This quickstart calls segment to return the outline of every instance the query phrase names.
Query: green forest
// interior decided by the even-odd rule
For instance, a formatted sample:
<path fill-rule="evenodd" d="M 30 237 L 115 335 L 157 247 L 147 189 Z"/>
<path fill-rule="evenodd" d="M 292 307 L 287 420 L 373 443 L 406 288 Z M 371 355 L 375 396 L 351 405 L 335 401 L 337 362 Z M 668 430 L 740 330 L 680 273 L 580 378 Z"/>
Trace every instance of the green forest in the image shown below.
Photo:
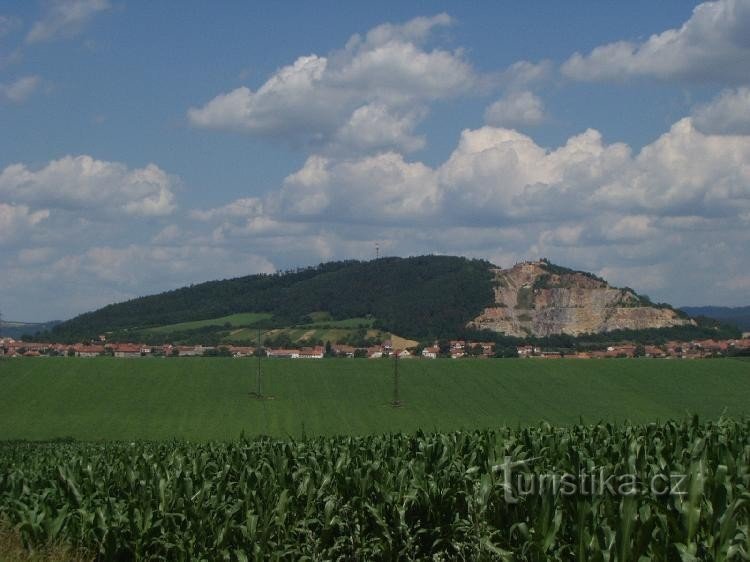
<path fill-rule="evenodd" d="M 489 262 L 449 256 L 422 256 L 409 258 L 388 257 L 366 262 L 356 261 L 332 262 L 309 268 L 208 282 L 107 306 L 99 310 L 81 315 L 57 326 L 41 337 L 62 341 L 76 341 L 108 332 L 126 329 L 139 329 L 217 317 L 239 312 L 259 312 L 272 314 L 264 323 L 265 327 L 304 324 L 312 313 L 326 310 L 334 320 L 371 316 L 376 319 L 374 327 L 417 339 L 454 336 L 492 300 L 492 279 Z"/>

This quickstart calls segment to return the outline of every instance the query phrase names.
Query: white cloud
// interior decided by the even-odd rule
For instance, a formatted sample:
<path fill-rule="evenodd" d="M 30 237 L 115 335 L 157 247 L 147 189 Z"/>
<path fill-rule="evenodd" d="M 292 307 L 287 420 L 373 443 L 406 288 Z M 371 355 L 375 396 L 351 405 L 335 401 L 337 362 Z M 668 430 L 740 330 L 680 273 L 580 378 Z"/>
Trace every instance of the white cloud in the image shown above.
<path fill-rule="evenodd" d="M 616 210 L 638 209 L 655 210 L 667 215 L 736 216 L 750 208 L 750 136 L 707 135 L 696 130 L 690 118 L 684 118 L 673 125 L 670 130 L 653 143 L 644 147 L 624 174 L 599 188 L 592 196 L 592 202 Z"/>
<path fill-rule="evenodd" d="M 402 25 L 385 24 L 372 29 L 363 37 L 355 34 L 343 49 L 324 56 L 313 54 L 300 57 L 291 64 L 280 69 L 255 91 L 244 86 L 217 96 L 203 106 L 188 110 L 189 122 L 199 127 L 246 132 L 320 147 L 332 142 L 340 144 L 354 133 L 361 133 L 364 126 L 373 126 L 371 137 L 360 141 L 363 149 L 391 148 L 413 150 L 422 146 L 423 140 L 411 132 L 424 113 L 424 103 L 466 93 L 477 83 L 477 76 L 461 53 L 438 49 L 426 50 L 424 43 L 434 29 L 451 24 L 451 20 L 445 13 L 429 18 L 417 18 Z"/>
<path fill-rule="evenodd" d="M 532 85 L 537 84 L 545 80 L 552 74 L 553 68 L 552 62 L 548 60 L 544 60 L 537 63 L 533 63 L 525 60 L 521 60 L 514 63 L 501 73 L 500 78 L 500 83 L 507 89 L 512 91 L 525 89 Z"/>
<path fill-rule="evenodd" d="M 72 256 L 75 274 L 85 273 L 120 286 L 137 286 L 145 282 L 157 283 L 163 285 L 167 282 L 191 283 L 198 279 L 212 278 L 206 272 L 220 269 L 225 273 L 229 271 L 236 276 L 252 272 L 274 272 L 274 266 L 264 258 L 246 253 L 232 255 L 225 249 L 210 246 L 189 244 L 183 245 L 140 245 L 132 244 L 125 247 L 97 246 L 91 247 L 82 254 Z M 229 266 L 232 261 L 236 262 L 234 266 Z M 71 262 L 71 256 L 66 261 Z"/>
<path fill-rule="evenodd" d="M 426 142 L 424 137 L 414 135 L 413 130 L 425 112 L 413 110 L 402 115 L 395 114 L 384 104 L 372 103 L 357 108 L 352 114 L 348 122 L 336 131 L 329 152 L 346 153 L 359 153 L 385 150 L 392 148 L 405 152 L 412 152 L 423 148 Z"/>
<path fill-rule="evenodd" d="M 439 195 L 434 173 L 429 167 L 421 163 L 406 162 L 401 155 L 391 152 L 363 158 L 336 162 L 316 156 L 310 157 L 302 169 L 286 178 L 280 194 L 280 208 L 283 216 L 300 218 L 325 217 L 329 220 L 345 222 L 356 221 L 366 222 L 379 221 L 415 220 L 433 213 L 438 203 Z"/>
<path fill-rule="evenodd" d="M 50 162 L 40 169 L 35 171 L 20 163 L 7 166 L 0 174 L 0 193 L 14 202 L 47 206 L 70 210 L 99 209 L 109 214 L 123 214 L 141 216 L 158 216 L 170 214 L 175 208 L 174 193 L 178 180 L 153 164 L 137 169 L 129 169 L 125 164 L 97 160 L 87 155 L 65 157 Z"/>
<path fill-rule="evenodd" d="M 209 209 L 194 209 L 190 211 L 191 218 L 202 221 L 206 221 L 214 219 L 237 218 L 244 218 L 257 216 L 263 213 L 264 209 L 264 201 L 259 198 L 252 197 L 248 198 L 242 198 L 234 201 L 222 207 Z"/>
<path fill-rule="evenodd" d="M 44 209 L 33 211 L 26 205 L 19 205 L 0 203 L 0 245 L 6 244 L 16 239 L 21 237 L 30 229 L 49 217 L 49 210 Z"/>
<path fill-rule="evenodd" d="M 48 3 L 43 17 L 34 23 L 26 38 L 26 43 L 35 43 L 76 36 L 97 14 L 110 8 L 109 0 L 52 0 Z"/>
<path fill-rule="evenodd" d="M 713 81 L 735 83 L 745 82 L 750 73 L 750 3 L 745 0 L 719 0 L 715 2 L 706 2 L 697 6 L 688 20 L 678 29 L 670 29 L 652 36 L 644 42 L 621 41 L 597 47 L 587 55 L 576 53 L 563 64 L 562 71 L 568 77 L 579 80 L 620 80 L 632 77 L 645 76 L 665 80 L 675 79 L 702 82 Z"/>
<path fill-rule="evenodd" d="M 40 76 L 28 76 L 22 77 L 8 84 L 4 84 L 0 83 L 0 99 L 4 98 L 13 103 L 21 103 L 27 100 L 37 89 L 41 82 Z"/>
<path fill-rule="evenodd" d="M 485 112 L 485 122 L 490 125 L 516 127 L 514 126 L 538 125 L 545 118 L 544 105 L 541 99 L 530 91 L 522 91 L 520 92 L 512 92 L 490 105 Z"/>
<path fill-rule="evenodd" d="M 742 134 L 746 135 L 750 134 L 750 87 L 741 87 L 733 90 L 725 90 L 709 103 L 697 106 L 692 113 L 693 121 L 697 129 L 705 133 Z"/>
<path fill-rule="evenodd" d="M 550 150 L 538 145 L 531 137 L 514 130 L 490 126 L 463 131 L 457 146 L 446 161 L 434 168 L 392 152 L 353 158 L 311 155 L 300 170 L 288 176 L 280 190 L 261 198 L 241 199 L 223 207 L 193 212 L 193 217 L 203 221 L 229 221 L 263 217 L 290 222 L 332 221 L 372 224 L 423 224 L 427 220 L 443 225 L 480 226 L 534 223 L 543 220 L 561 223 L 573 219 L 592 222 L 589 230 L 601 240 L 615 241 L 653 236 L 657 229 L 713 228 L 715 218 L 742 220 L 750 213 L 750 136 L 708 135 L 697 130 L 689 117 L 676 122 L 667 133 L 635 154 L 626 143 L 606 143 L 599 132 L 591 129 L 569 138 L 562 146 Z M 549 233 L 548 240 L 569 240 L 584 233 L 578 229 Z M 605 227 L 597 222 L 602 213 L 608 213 Z"/>

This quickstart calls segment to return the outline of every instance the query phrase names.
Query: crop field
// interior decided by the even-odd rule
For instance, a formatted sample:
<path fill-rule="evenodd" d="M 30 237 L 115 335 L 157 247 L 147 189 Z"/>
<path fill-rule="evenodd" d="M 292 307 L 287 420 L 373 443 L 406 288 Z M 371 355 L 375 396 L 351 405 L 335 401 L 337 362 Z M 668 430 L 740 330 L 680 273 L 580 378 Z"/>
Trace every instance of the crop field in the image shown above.
<path fill-rule="evenodd" d="M 631 420 L 637 423 L 699 415 L 701 419 L 717 419 L 723 414 L 739 418 L 750 414 L 750 362 L 729 359 L 688 361 L 638 359 L 586 360 L 404 360 L 399 363 L 401 408 L 390 407 L 393 389 L 392 361 L 386 360 L 263 360 L 263 401 L 249 395 L 256 387 L 256 360 L 249 358 L 111 359 L 40 358 L 0 361 L 0 440 L 17 439 L 42 440 L 65 437 L 83 440 L 139 440 L 187 439 L 197 441 L 237 439 L 242 434 L 287 437 L 373 434 L 400 431 L 452 431 L 535 424 L 542 419 L 554 425 Z"/>
<path fill-rule="evenodd" d="M 184 442 L 84 444 L 0 443 L 0 517 L 28 547 L 62 543 L 85 548 L 100 560 L 322 560 L 611 561 L 745 561 L 750 551 L 750 422 L 727 419 L 704 423 L 687 419 L 681 422 L 581 425 L 558 429 L 542 423 L 528 428 L 291 440 L 256 439 L 193 444 Z"/>

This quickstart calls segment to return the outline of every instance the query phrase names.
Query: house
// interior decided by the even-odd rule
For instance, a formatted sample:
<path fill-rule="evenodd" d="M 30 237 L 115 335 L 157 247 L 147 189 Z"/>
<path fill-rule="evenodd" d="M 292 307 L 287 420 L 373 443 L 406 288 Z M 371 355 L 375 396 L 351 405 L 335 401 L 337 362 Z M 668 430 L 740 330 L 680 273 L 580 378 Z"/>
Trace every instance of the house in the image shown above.
<path fill-rule="evenodd" d="M 229 351 L 232 356 L 237 358 L 244 357 L 248 357 L 253 355 L 255 351 L 255 347 L 241 346 L 229 346 Z"/>
<path fill-rule="evenodd" d="M 314 347 L 304 347 L 299 351 L 298 358 L 303 359 L 322 359 L 325 354 L 325 348 L 321 346 L 316 346 Z"/>
<path fill-rule="evenodd" d="M 439 347 L 435 346 L 427 347 L 422 350 L 422 357 L 429 359 L 436 359 L 440 353 Z"/>
<path fill-rule="evenodd" d="M 463 340 L 452 340 L 448 343 L 450 343 L 450 349 L 453 355 L 453 352 L 461 352 L 465 351 L 466 346 L 466 342 Z"/>
<path fill-rule="evenodd" d="M 198 349 L 198 346 L 176 346 L 176 348 L 180 357 L 184 357 L 199 356 L 203 354 L 203 348 Z"/>
<path fill-rule="evenodd" d="M 346 345 L 336 344 L 332 349 L 335 354 L 340 357 L 350 357 L 348 358 L 354 357 L 355 352 L 356 348 L 352 346 Z"/>
<path fill-rule="evenodd" d="M 536 347 L 529 345 L 524 346 L 518 346 L 517 351 L 519 357 L 527 357 L 535 355 L 539 355 L 541 352 L 541 347 Z"/>
<path fill-rule="evenodd" d="M 371 347 L 367 348 L 367 357 L 371 359 L 378 359 L 383 357 L 383 350 L 379 347 Z"/>
<path fill-rule="evenodd" d="M 661 357 L 666 357 L 666 354 L 660 347 L 651 345 L 646 345 L 644 349 L 646 357 L 656 358 Z"/>
<path fill-rule="evenodd" d="M 277 358 L 298 359 L 299 357 L 299 350 L 293 349 L 267 349 L 267 357 Z"/>
<path fill-rule="evenodd" d="M 85 358 L 96 357 L 104 354 L 105 350 L 104 345 L 86 345 L 80 344 L 72 347 L 76 357 L 83 357 Z"/>
<path fill-rule="evenodd" d="M 392 356 L 396 356 L 400 359 L 405 359 L 412 358 L 414 357 L 410 351 L 406 350 L 395 350 L 392 352 Z"/>
<path fill-rule="evenodd" d="M 120 358 L 141 358 L 141 346 L 134 344 L 115 344 L 112 348 L 114 356 Z"/>

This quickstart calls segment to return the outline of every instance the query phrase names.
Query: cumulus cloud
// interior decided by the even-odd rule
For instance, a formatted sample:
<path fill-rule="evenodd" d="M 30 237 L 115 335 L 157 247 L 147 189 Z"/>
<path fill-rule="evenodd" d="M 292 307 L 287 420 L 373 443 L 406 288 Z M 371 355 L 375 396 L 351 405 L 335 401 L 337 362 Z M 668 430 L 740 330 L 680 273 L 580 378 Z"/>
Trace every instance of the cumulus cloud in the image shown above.
<path fill-rule="evenodd" d="M 109 214 L 121 214 L 141 216 L 160 216 L 170 214 L 176 207 L 174 191 L 178 180 L 153 164 L 137 169 L 130 169 L 122 163 L 97 160 L 87 155 L 65 157 L 50 162 L 38 170 L 29 169 L 25 164 L 11 164 L 0 172 L 0 194 L 16 203 L 33 204 L 72 210 L 81 209 L 99 209 Z"/>
<path fill-rule="evenodd" d="M 23 236 L 28 230 L 49 217 L 49 210 L 44 209 L 33 211 L 26 205 L 19 205 L 0 203 L 0 245 L 9 243 L 19 237 Z"/>
<path fill-rule="evenodd" d="M 725 90 L 710 102 L 696 107 L 692 113 L 693 121 L 697 129 L 705 133 L 734 134 L 750 135 L 750 87 L 741 87 L 736 89 Z"/>
<path fill-rule="evenodd" d="M 43 17 L 34 23 L 26 37 L 26 43 L 36 43 L 55 40 L 55 39 L 72 37 L 80 33 L 83 29 L 97 14 L 110 8 L 109 0 L 53 0 L 48 3 Z"/>
<path fill-rule="evenodd" d="M 346 123 L 335 132 L 329 151 L 335 153 L 354 153 L 375 152 L 394 148 L 402 152 L 412 152 L 423 148 L 426 142 L 424 137 L 413 134 L 413 130 L 424 115 L 424 111 L 412 110 L 401 115 L 395 114 L 384 104 L 372 103 L 357 108 Z"/>
<path fill-rule="evenodd" d="M 720 217 L 741 220 L 750 213 L 750 136 L 706 134 L 696 129 L 689 117 L 677 121 L 666 133 L 636 153 L 625 143 L 607 143 L 598 131 L 591 129 L 570 138 L 554 150 L 541 147 L 529 136 L 515 130 L 492 126 L 463 130 L 457 146 L 445 162 L 434 168 L 418 161 L 407 161 L 402 154 L 386 152 L 371 156 L 341 158 L 319 155 L 309 156 L 303 167 L 286 178 L 280 190 L 262 198 L 241 199 L 223 207 L 193 212 L 193 217 L 202 221 L 243 219 L 264 216 L 285 220 L 353 222 L 404 224 L 429 220 L 451 225 L 480 226 L 508 223 L 530 223 L 545 220 L 561 222 L 573 218 L 588 220 L 609 212 L 606 223 L 609 233 L 600 235 L 600 239 L 618 240 L 650 236 L 659 225 L 654 217 L 663 217 L 663 225 L 672 229 L 701 227 Z M 561 231 L 552 238 L 571 241 L 574 231 Z"/>
<path fill-rule="evenodd" d="M 644 147 L 622 175 L 598 188 L 591 198 L 591 202 L 617 210 L 637 209 L 655 210 L 666 215 L 737 216 L 750 208 L 750 136 L 709 135 L 696 130 L 690 118 L 684 118 L 673 125 L 670 130 L 654 142 Z"/>
<path fill-rule="evenodd" d="M 451 18 L 444 13 L 433 17 L 420 17 L 401 25 L 385 24 L 372 29 L 365 36 L 353 35 L 342 49 L 325 56 L 314 54 L 303 56 L 275 73 L 255 91 L 244 86 L 219 95 L 200 107 L 191 108 L 188 112 L 189 122 L 198 127 L 238 131 L 258 135 L 281 138 L 306 145 L 322 146 L 332 142 L 340 145 L 355 135 L 363 149 L 394 148 L 412 151 L 422 146 L 423 140 L 411 132 L 424 113 L 424 104 L 432 100 L 444 99 L 470 91 L 478 80 L 475 72 L 459 51 L 426 48 L 425 43 L 435 29 L 452 24 Z M 370 136 L 360 136 L 365 127 L 373 127 Z"/>
<path fill-rule="evenodd" d="M 431 215 L 440 200 L 434 172 L 425 164 L 406 162 L 401 154 L 388 152 L 353 160 L 334 161 L 314 155 L 308 159 L 302 169 L 286 178 L 280 193 L 279 202 L 280 211 L 286 217 L 310 218 L 314 217 L 343 222 L 358 221 L 368 222 L 377 221 L 417 220 L 421 217 Z"/>
<path fill-rule="evenodd" d="M 13 103 L 21 103 L 27 100 L 38 88 L 41 83 L 40 76 L 28 76 L 22 77 L 10 83 L 6 84 L 0 83 L 0 99 L 5 99 Z"/>
<path fill-rule="evenodd" d="M 719 0 L 714 2 L 706 2 L 697 6 L 688 20 L 678 29 L 670 29 L 654 35 L 644 42 L 619 41 L 597 47 L 588 54 L 575 53 L 562 66 L 563 74 L 575 80 L 617 80 L 643 76 L 666 80 L 674 79 L 701 82 L 744 83 L 750 73 L 750 4 L 745 0 Z"/>
<path fill-rule="evenodd" d="M 527 91 L 512 92 L 490 105 L 485 112 L 485 122 L 491 125 L 498 126 L 521 127 L 529 125 L 538 125 L 545 118 L 544 105 L 541 99 L 531 92 Z"/>

